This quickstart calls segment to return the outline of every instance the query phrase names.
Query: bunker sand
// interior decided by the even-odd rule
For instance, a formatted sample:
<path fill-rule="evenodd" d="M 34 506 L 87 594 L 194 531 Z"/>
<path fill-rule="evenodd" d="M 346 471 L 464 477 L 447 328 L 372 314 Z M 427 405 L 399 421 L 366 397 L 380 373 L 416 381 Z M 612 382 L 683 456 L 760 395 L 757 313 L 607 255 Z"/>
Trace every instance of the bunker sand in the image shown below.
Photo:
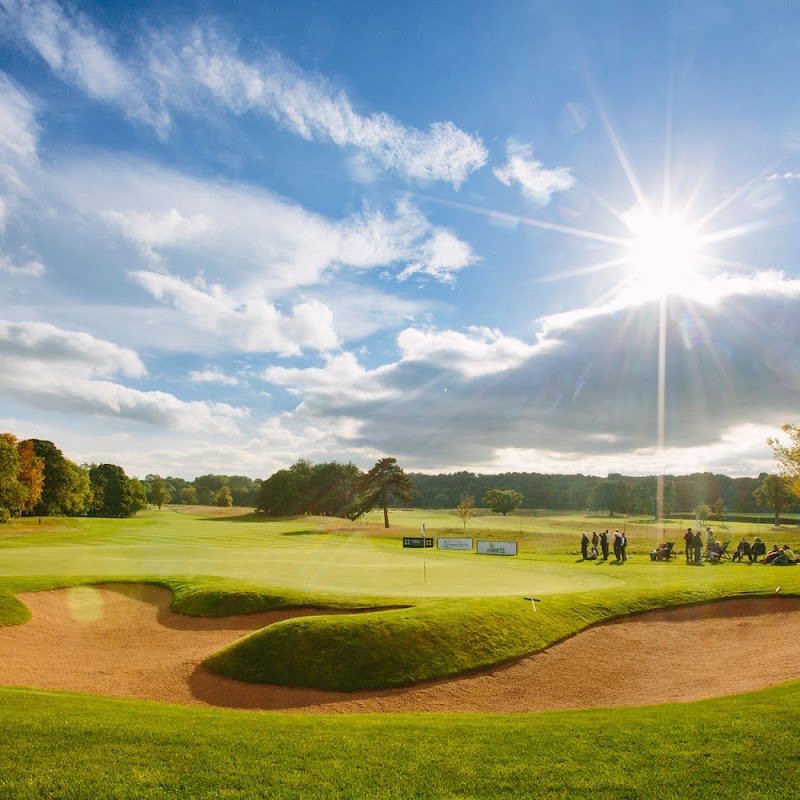
<path fill-rule="evenodd" d="M 750 598 L 644 614 L 593 627 L 545 651 L 493 669 L 401 689 L 342 693 L 248 684 L 217 676 L 202 667 L 204 657 L 250 632 L 283 619 L 330 612 L 307 610 L 278 611 L 222 618 L 196 618 L 174 614 L 169 610 L 170 592 L 155 586 L 115 585 L 19 595 L 34 617 L 25 625 L 0 627 L 0 684 L 79 692 L 190 705 L 313 713 L 427 712 L 475 712 L 508 713 L 560 709 L 644 705 L 696 700 L 755 690 L 800 677 L 800 638 L 794 634 L 800 624 L 800 598 Z"/>

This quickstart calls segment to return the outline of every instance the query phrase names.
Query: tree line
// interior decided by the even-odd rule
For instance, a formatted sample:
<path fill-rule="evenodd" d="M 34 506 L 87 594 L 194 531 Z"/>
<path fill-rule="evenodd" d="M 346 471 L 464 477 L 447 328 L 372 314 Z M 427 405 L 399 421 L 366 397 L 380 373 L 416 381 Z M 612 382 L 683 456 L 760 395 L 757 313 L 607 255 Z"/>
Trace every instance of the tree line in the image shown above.
<path fill-rule="evenodd" d="M 78 516 L 127 517 L 148 506 L 144 486 L 134 478 L 129 478 L 121 467 L 111 464 L 78 465 L 65 457 L 60 449 L 50 441 L 37 439 L 18 440 L 12 433 L 0 434 L 0 521 L 7 521 L 12 516 Z"/>
<path fill-rule="evenodd" d="M 657 476 L 627 476 L 612 473 L 606 477 L 577 474 L 503 473 L 499 474 L 480 474 L 462 471 L 454 473 L 432 475 L 410 472 L 408 476 L 413 486 L 411 504 L 419 508 L 457 508 L 463 497 L 475 498 L 475 507 L 492 508 L 484 499 L 494 489 L 511 490 L 523 495 L 523 507 L 563 511 L 604 511 L 613 514 L 641 514 L 656 517 Z M 762 473 L 757 477 L 732 478 L 724 475 L 705 472 L 683 475 L 668 475 L 664 477 L 664 515 L 695 515 L 697 511 L 707 508 L 706 517 L 734 514 L 757 514 L 774 510 L 775 492 L 781 493 L 781 486 L 773 485 L 774 481 L 783 482 L 780 477 Z M 800 510 L 800 501 L 791 491 L 785 491 L 779 502 L 783 512 Z M 767 481 L 768 491 L 761 489 Z"/>
<path fill-rule="evenodd" d="M 410 505 L 420 508 L 458 508 L 467 497 L 472 507 L 498 510 L 496 492 L 513 493 L 515 507 L 570 511 L 601 510 L 611 513 L 656 515 L 657 476 L 636 477 L 613 473 L 604 478 L 589 475 L 524 473 L 480 474 L 465 471 L 434 475 L 404 472 L 393 458 L 381 459 L 366 473 L 354 464 L 327 463 L 313 464 L 305 458 L 263 480 L 243 476 L 206 474 L 192 480 L 148 474 L 143 480 L 127 476 L 121 466 L 110 464 L 74 464 L 53 442 L 37 439 L 18 440 L 12 433 L 0 434 L 0 522 L 14 516 L 87 516 L 130 517 L 149 503 L 160 507 L 166 504 L 237 506 L 252 508 L 270 517 L 303 514 L 328 515 L 354 519 L 373 508 L 383 508 L 387 527 L 389 506 Z M 781 513 L 800 510 L 800 429 L 787 424 L 783 429 L 793 440 L 787 447 L 769 439 L 780 465 L 780 475 L 761 474 L 756 478 L 735 478 L 707 472 L 663 477 L 664 516 L 679 515 L 721 519 L 725 515 L 773 512 L 777 521 Z"/>
<path fill-rule="evenodd" d="M 244 476 L 202 475 L 192 481 L 149 475 L 143 480 L 127 476 L 123 468 L 113 464 L 77 464 L 66 457 L 53 442 L 37 439 L 20 440 L 10 432 L 0 435 L 0 522 L 4 522 L 15 516 L 74 516 L 129 517 L 151 504 L 160 507 L 169 503 L 254 507 L 260 482 Z"/>

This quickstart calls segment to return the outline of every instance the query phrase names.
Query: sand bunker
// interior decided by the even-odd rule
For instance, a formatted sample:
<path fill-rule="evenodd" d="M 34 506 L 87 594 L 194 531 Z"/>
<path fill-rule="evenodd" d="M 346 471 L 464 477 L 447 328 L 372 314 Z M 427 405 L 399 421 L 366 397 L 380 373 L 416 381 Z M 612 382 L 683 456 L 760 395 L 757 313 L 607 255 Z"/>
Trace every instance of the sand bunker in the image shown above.
<path fill-rule="evenodd" d="M 19 595 L 34 617 L 25 625 L 0 627 L 0 681 L 3 685 L 79 691 L 102 695 L 193 705 L 316 713 L 413 712 L 523 712 L 556 709 L 642 705 L 695 700 L 754 690 L 800 677 L 800 638 L 794 634 L 800 624 L 800 598 L 751 598 L 646 614 L 591 628 L 543 652 L 494 669 L 402 689 L 349 693 L 338 693 L 247 684 L 216 676 L 201 666 L 202 660 L 214 651 L 252 631 L 283 619 L 322 612 L 290 610 L 215 619 L 180 616 L 169 611 L 170 593 L 162 588 L 139 585 L 114 585 Z"/>

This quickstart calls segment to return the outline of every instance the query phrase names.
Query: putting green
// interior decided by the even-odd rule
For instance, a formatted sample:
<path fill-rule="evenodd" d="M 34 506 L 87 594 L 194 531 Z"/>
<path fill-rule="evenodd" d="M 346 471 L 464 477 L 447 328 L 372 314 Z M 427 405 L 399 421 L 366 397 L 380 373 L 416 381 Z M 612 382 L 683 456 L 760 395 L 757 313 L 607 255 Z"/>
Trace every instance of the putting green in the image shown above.
<path fill-rule="evenodd" d="M 0 575 L 70 575 L 99 576 L 138 574 L 168 575 L 199 574 L 227 577 L 305 591 L 369 594 L 380 596 L 494 596 L 593 591 L 622 584 L 618 579 L 586 569 L 519 558 L 444 551 L 403 549 L 398 542 L 376 541 L 357 536 L 336 536 L 307 533 L 303 535 L 264 535 L 263 525 L 255 532 L 245 525 L 227 527 L 194 525 L 192 537 L 171 535 L 160 528 L 132 528 L 126 532 L 123 523 L 115 536 L 87 534 L 83 542 L 72 536 L 67 546 L 38 546 L 29 540 L 17 548 L 8 539 L 0 550 Z"/>

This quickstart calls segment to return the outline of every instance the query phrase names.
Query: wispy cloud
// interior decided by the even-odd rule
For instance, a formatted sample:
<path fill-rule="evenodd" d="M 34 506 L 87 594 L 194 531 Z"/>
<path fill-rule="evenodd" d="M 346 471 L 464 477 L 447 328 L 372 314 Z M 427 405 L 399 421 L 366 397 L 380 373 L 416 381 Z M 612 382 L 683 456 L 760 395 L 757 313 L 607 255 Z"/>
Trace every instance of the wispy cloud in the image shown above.
<path fill-rule="evenodd" d="M 505 165 L 493 170 L 495 176 L 506 186 L 519 185 L 523 196 L 542 206 L 548 205 L 553 193 L 568 191 L 577 183 L 570 168 L 566 167 L 547 168 L 533 157 L 533 149 L 531 145 L 509 145 L 507 149 L 507 161 Z"/>
<path fill-rule="evenodd" d="M 109 33 L 97 27 L 88 16 L 72 6 L 62 6 L 50 0 L 0 0 L 1 17 L 7 34 L 15 36 L 41 57 L 59 78 L 81 90 L 92 99 L 115 104 L 130 118 L 152 126 L 163 134 L 169 123 L 169 117 L 147 96 L 150 90 L 139 72 L 119 59 L 114 50 L 114 43 Z"/>
<path fill-rule="evenodd" d="M 767 176 L 765 180 L 772 182 L 779 182 L 792 183 L 800 181 L 800 173 L 796 172 L 789 171 L 781 173 L 773 173 Z"/>
<path fill-rule="evenodd" d="M 4 73 L 0 72 L 0 157 L 11 158 L 17 161 L 29 162 L 35 160 L 37 152 L 39 129 L 35 117 L 35 110 L 32 102 Z"/>
<path fill-rule="evenodd" d="M 451 121 L 435 121 L 425 130 L 405 125 L 385 113 L 359 114 L 345 92 L 320 75 L 309 73 L 277 54 L 256 61 L 242 56 L 237 46 L 218 33 L 210 23 L 193 25 L 181 33 L 153 30 L 134 41 L 126 60 L 120 56 L 112 36 L 93 22 L 88 15 L 70 6 L 62 6 L 52 0 L 0 0 L 3 22 L 9 34 L 39 55 L 56 75 L 98 101 L 115 104 L 131 119 L 150 125 L 163 137 L 170 128 L 174 111 L 196 115 L 207 114 L 210 100 L 217 107 L 236 114 L 259 113 L 307 140 L 327 141 L 351 150 L 378 167 L 414 181 L 444 181 L 458 187 L 487 161 L 487 151 L 480 138 L 462 131 Z"/>
<path fill-rule="evenodd" d="M 186 36 L 163 36 L 151 40 L 150 57 L 151 68 L 172 101 L 193 112 L 200 108 L 208 95 L 221 106 L 237 114 L 260 111 L 306 140 L 330 141 L 342 147 L 352 148 L 384 169 L 414 180 L 441 180 L 459 187 L 470 173 L 484 165 L 487 159 L 487 151 L 480 139 L 464 132 L 451 122 L 433 122 L 427 131 L 406 126 L 384 113 L 360 114 L 343 91 L 333 86 L 323 76 L 305 73 L 295 65 L 276 54 L 264 61 L 248 61 L 239 54 L 237 47 L 208 26 L 194 26 Z"/>

